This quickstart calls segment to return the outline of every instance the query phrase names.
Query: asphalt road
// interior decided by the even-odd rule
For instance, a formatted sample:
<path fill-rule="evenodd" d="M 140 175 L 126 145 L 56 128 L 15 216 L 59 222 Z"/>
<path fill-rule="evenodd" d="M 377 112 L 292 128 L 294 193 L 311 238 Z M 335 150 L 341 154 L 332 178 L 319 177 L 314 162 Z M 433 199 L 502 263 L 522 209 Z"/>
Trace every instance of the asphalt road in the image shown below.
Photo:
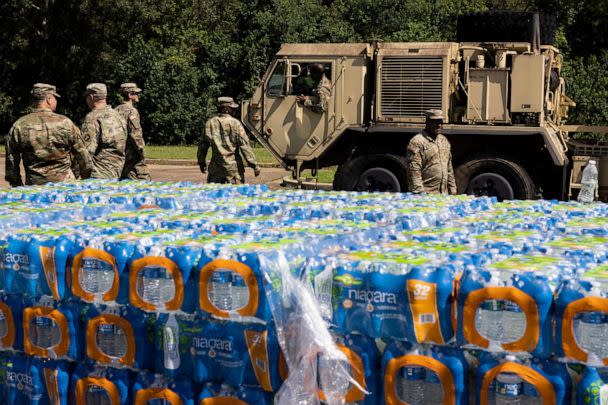
<path fill-rule="evenodd" d="M 154 165 L 149 165 L 152 180 L 159 181 L 187 181 L 205 183 L 207 176 L 202 174 L 197 166 Z M 282 168 L 261 168 L 261 173 L 259 177 L 255 177 L 252 169 L 247 168 L 245 176 L 248 183 L 256 184 L 263 183 L 269 184 L 272 188 L 279 187 L 282 178 L 290 174 Z M 5 188 L 9 185 L 5 180 L 5 158 L 0 158 L 0 187 Z"/>

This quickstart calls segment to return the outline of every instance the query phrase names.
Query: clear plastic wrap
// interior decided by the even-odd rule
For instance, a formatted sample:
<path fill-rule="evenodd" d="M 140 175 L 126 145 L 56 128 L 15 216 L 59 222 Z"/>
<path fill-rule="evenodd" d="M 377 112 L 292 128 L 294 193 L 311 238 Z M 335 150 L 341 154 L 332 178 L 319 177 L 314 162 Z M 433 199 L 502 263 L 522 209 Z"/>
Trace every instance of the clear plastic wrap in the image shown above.
<path fill-rule="evenodd" d="M 323 319 L 310 287 L 296 278 L 291 272 L 289 263 L 284 253 L 279 250 L 261 254 L 260 259 L 268 299 L 276 327 L 278 339 L 286 361 L 289 374 L 275 397 L 275 405 L 315 405 L 320 404 L 321 391 L 324 398 L 323 402 L 329 405 L 341 405 L 351 384 L 363 390 L 349 373 L 349 363 L 344 353 L 339 349 L 329 331 L 327 323 Z"/>

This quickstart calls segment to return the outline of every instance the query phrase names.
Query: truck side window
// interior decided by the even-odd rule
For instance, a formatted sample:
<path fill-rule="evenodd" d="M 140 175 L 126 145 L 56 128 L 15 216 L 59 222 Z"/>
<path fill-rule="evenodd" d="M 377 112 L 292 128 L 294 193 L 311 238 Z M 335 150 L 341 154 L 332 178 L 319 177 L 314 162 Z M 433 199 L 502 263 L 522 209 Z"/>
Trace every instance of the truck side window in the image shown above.
<path fill-rule="evenodd" d="M 299 75 L 295 76 L 292 74 L 292 87 L 291 95 L 297 95 L 312 96 L 315 88 L 316 84 L 314 80 L 310 75 L 310 68 L 312 64 L 320 63 L 323 65 L 326 78 L 331 79 L 331 64 L 329 64 L 318 62 L 299 62 L 301 70 Z"/>
<path fill-rule="evenodd" d="M 272 96 L 276 97 L 284 95 L 285 87 L 285 62 L 279 62 L 276 66 L 269 80 L 268 84 L 268 88 L 267 92 L 268 96 Z"/>

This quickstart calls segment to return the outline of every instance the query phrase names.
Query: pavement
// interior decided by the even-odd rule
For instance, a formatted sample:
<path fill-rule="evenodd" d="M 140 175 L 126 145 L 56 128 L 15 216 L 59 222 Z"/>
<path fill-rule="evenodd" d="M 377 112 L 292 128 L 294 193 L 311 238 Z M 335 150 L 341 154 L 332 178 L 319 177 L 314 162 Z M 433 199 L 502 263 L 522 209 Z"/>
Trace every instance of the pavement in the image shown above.
<path fill-rule="evenodd" d="M 187 181 L 199 183 L 205 183 L 207 176 L 202 174 L 198 166 L 189 164 L 188 165 L 182 164 L 151 164 L 149 167 L 152 179 L 155 181 Z M 272 167 L 262 167 L 260 176 L 256 178 L 253 173 L 252 169 L 247 168 L 245 175 L 247 183 L 255 184 L 266 183 L 273 189 L 279 188 L 283 177 L 288 176 L 290 173 L 282 168 Z M 9 186 L 5 179 L 5 157 L 0 157 L 0 187 L 5 188 Z"/>

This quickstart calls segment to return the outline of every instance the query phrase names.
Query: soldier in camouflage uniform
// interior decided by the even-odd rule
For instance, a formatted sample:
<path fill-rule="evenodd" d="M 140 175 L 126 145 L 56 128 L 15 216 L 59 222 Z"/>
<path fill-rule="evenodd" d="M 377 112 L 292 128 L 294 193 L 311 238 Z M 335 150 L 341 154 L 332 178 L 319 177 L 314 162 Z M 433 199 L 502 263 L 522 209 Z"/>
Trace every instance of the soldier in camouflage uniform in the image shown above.
<path fill-rule="evenodd" d="M 93 167 L 92 178 L 99 178 L 120 179 L 125 162 L 125 152 L 127 137 L 126 123 L 119 114 L 106 103 L 107 87 L 101 83 L 87 84 L 85 95 L 87 104 L 91 110 L 86 116 L 82 124 L 82 134 L 86 145 L 93 159 Z"/>
<path fill-rule="evenodd" d="M 55 86 L 41 83 L 36 83 L 31 91 L 34 107 L 33 111 L 17 120 L 12 127 L 6 141 L 6 160 L 5 177 L 8 183 L 14 187 L 23 185 L 20 170 L 20 162 L 23 158 L 27 186 L 67 180 L 75 178 L 72 168 L 72 155 L 84 179 L 89 177 L 92 170 L 92 161 L 83 141 L 80 131 L 69 118 L 55 113 L 58 96 Z"/>
<path fill-rule="evenodd" d="M 213 117 L 206 122 L 204 132 L 200 140 L 197 156 L 200 169 L 203 174 L 207 172 L 206 157 L 209 148 L 213 149 L 209 167 L 208 182 L 213 183 L 229 183 L 236 184 L 245 182 L 244 175 L 244 165 L 240 155 L 242 155 L 248 165 L 254 169 L 255 177 L 259 176 L 260 171 L 246 133 L 240 121 L 233 117 L 238 106 L 231 97 L 219 97 L 218 101 L 220 114 Z"/>
<path fill-rule="evenodd" d="M 442 110 L 428 110 L 426 114 L 426 128 L 410 140 L 407 150 L 408 172 L 408 181 L 409 191 L 416 193 L 427 192 L 427 193 L 456 194 L 457 190 L 452 164 L 451 146 L 448 140 L 441 134 L 443 118 Z"/>
<path fill-rule="evenodd" d="M 327 111 L 328 102 L 331 96 L 331 83 L 325 75 L 323 64 L 317 63 L 310 66 L 310 75 L 314 82 L 314 88 L 312 91 L 312 96 L 300 95 L 296 97 L 297 102 L 317 113 L 322 113 Z"/>
<path fill-rule="evenodd" d="M 133 105 L 139 101 L 139 95 L 142 90 L 134 83 L 125 83 L 121 85 L 121 89 L 125 102 L 114 109 L 123 117 L 127 124 L 127 135 L 128 133 L 125 155 L 125 163 L 121 177 L 122 179 L 145 180 L 149 181 L 151 180 L 148 168 L 145 162 L 144 151 L 145 145 L 140 122 L 140 116 L 138 111 Z"/>

